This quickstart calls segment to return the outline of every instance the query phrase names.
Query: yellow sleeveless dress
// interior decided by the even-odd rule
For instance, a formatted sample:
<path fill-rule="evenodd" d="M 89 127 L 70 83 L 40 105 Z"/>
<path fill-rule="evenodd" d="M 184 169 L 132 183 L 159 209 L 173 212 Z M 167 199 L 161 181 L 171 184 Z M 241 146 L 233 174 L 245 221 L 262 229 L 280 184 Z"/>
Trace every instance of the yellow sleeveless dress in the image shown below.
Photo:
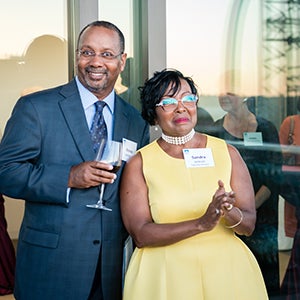
<path fill-rule="evenodd" d="M 233 230 L 225 227 L 221 221 L 212 231 L 199 234 L 168 246 L 136 248 L 131 258 L 125 279 L 123 300 L 229 300 L 259 300 L 268 299 L 267 293 L 259 267 L 253 255 L 244 243 L 234 234 Z M 157 223 L 172 223 L 197 218 L 203 215 L 218 186 L 217 183 L 220 178 L 225 184 L 226 190 L 230 190 L 231 161 L 226 144 L 223 140 L 208 136 L 207 147 L 212 149 L 215 167 L 186 168 L 184 160 L 170 157 L 163 151 L 155 141 L 140 150 L 143 161 L 143 169 L 147 185 L 149 189 L 149 203 L 153 219 Z"/>

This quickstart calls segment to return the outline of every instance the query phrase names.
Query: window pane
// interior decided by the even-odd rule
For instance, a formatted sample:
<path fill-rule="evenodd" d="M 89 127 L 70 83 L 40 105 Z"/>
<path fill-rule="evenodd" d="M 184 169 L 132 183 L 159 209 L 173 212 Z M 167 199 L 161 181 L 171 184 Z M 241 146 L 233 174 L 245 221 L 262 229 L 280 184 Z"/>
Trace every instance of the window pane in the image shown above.
<path fill-rule="evenodd" d="M 282 149 L 280 144 L 283 140 L 282 121 L 289 115 L 297 115 L 295 121 L 299 120 L 300 104 L 300 46 L 299 42 L 300 30 L 299 14 L 300 6 L 296 1 L 227 0 L 195 1 L 166 0 L 167 10 L 167 67 L 179 69 L 184 75 L 191 76 L 198 86 L 201 94 L 199 104 L 203 108 L 212 116 L 214 123 L 209 127 L 202 118 L 198 118 L 199 130 L 221 137 L 237 147 L 246 163 L 251 175 L 256 196 L 257 215 L 256 228 L 251 238 L 243 239 L 255 255 L 263 272 L 270 296 L 278 295 L 280 283 L 284 277 L 289 256 L 283 256 L 280 250 L 291 250 L 293 238 L 287 238 L 284 225 L 284 201 L 290 201 L 299 208 L 300 204 L 299 186 L 300 182 L 300 139 L 299 122 L 294 129 L 294 152 L 298 155 L 292 168 L 283 168 L 289 173 L 282 173 Z M 262 133 L 261 145 L 255 150 L 248 144 L 249 133 Z M 290 126 L 285 122 L 286 145 Z M 274 247 L 269 252 L 262 253 L 269 246 Z M 291 274 L 300 271 L 290 268 Z M 280 260 L 280 274 L 279 267 L 278 256 Z"/>
<path fill-rule="evenodd" d="M 31 92 L 39 89 L 43 89 L 63 83 L 68 80 L 67 54 L 67 21 L 66 1 L 56 0 L 31 0 L 25 1 L 14 0 L 6 2 L 1 6 L 0 17 L 0 30 L 2 41 L 0 48 L 0 72 L 2 87 L 0 91 L 0 97 L 2 100 L 0 104 L 0 128 L 2 132 L 6 122 L 17 99 L 23 94 Z"/>

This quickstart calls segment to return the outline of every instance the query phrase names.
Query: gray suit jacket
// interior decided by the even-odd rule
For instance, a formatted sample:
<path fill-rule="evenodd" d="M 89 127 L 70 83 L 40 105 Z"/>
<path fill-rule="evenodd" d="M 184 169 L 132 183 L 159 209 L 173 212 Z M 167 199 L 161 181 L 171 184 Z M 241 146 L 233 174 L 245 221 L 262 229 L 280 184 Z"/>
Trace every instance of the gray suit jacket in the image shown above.
<path fill-rule="evenodd" d="M 65 85 L 26 96 L 19 99 L 7 124 L 0 147 L 0 192 L 11 197 L 25 200 L 25 212 L 20 231 L 17 255 L 15 297 L 19 300 L 50 300 L 87 299 L 92 285 L 99 254 L 101 251 L 102 287 L 105 300 L 121 300 L 121 277 L 123 244 L 128 235 L 121 221 L 118 186 L 123 165 L 114 184 L 108 184 L 105 190 L 104 199 L 113 212 L 87 208 L 86 204 L 96 203 L 99 196 L 99 188 L 79 189 L 71 189 L 70 202 L 66 204 L 66 194 L 69 174 L 71 166 L 94 159 L 94 155 L 88 127 L 76 84 L 74 80 Z M 149 128 L 141 117 L 139 112 L 116 95 L 113 139 L 121 141 L 123 137 L 136 142 L 139 149 L 149 142 Z"/>

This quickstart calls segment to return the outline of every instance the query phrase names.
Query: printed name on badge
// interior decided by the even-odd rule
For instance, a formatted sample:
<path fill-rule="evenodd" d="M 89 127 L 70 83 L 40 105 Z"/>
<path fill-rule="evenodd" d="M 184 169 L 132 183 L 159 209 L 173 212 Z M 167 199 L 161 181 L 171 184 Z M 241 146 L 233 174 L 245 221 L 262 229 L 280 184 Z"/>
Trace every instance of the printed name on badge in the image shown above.
<path fill-rule="evenodd" d="M 262 134 L 261 132 L 245 132 L 243 133 L 244 139 L 244 145 L 247 146 L 261 146 L 263 145 Z"/>
<path fill-rule="evenodd" d="M 211 167 L 215 166 L 211 148 L 193 148 L 191 149 L 183 149 L 183 153 L 185 161 L 186 167 L 188 168 L 207 167 Z"/>
<path fill-rule="evenodd" d="M 125 161 L 126 161 L 136 153 L 137 147 L 137 143 L 127 139 L 123 138 L 123 147 L 122 160 Z"/>

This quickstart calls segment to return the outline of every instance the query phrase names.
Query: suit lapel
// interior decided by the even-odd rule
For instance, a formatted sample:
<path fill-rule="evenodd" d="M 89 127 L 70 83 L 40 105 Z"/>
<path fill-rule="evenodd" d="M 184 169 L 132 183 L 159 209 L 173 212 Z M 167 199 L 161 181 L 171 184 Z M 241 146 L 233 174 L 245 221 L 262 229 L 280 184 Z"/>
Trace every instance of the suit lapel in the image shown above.
<path fill-rule="evenodd" d="M 117 141 L 121 141 L 122 143 L 122 138 L 127 135 L 129 126 L 129 122 L 128 117 L 126 106 L 119 96 L 116 95 L 115 102 L 114 122 L 114 126 L 113 139 Z"/>
<path fill-rule="evenodd" d="M 61 109 L 78 150 L 82 157 L 83 161 L 93 160 L 95 156 L 93 149 L 88 127 L 87 124 L 83 107 L 80 98 L 76 83 L 73 79 L 69 84 L 66 85 L 62 88 L 61 93 L 65 98 L 59 103 Z"/>

